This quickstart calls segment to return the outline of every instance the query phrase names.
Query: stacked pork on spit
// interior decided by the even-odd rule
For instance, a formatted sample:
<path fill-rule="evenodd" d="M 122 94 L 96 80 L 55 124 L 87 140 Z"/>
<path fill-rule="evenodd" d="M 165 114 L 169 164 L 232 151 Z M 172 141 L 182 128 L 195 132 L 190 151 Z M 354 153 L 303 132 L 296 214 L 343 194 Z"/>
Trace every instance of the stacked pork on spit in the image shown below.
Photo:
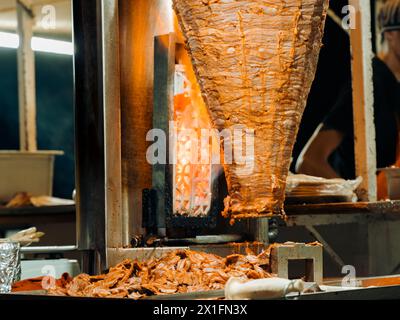
<path fill-rule="evenodd" d="M 230 144 L 231 149 L 247 150 L 248 144 L 253 145 L 254 153 L 248 162 L 240 163 L 234 155 L 233 162 L 224 164 L 229 194 L 225 204 L 225 213 L 234 219 L 282 214 L 286 183 L 293 147 L 307 99 L 315 75 L 329 0 L 173 0 L 174 6 L 201 90 L 203 98 L 208 108 L 215 128 L 221 131 L 236 128 L 244 128 L 242 138 L 225 138 L 224 145 Z"/>

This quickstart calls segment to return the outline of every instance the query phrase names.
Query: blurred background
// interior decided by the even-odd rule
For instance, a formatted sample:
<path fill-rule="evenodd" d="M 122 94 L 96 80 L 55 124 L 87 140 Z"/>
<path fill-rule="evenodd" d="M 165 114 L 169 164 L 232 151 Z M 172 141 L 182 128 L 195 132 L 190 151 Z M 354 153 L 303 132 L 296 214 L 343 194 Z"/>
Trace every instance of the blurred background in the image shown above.
<path fill-rule="evenodd" d="M 35 19 L 33 30 L 35 37 L 43 39 L 59 40 L 63 42 L 42 43 L 34 49 L 35 55 L 37 112 L 37 142 L 39 150 L 63 150 L 65 155 L 56 157 L 55 164 L 53 187 L 53 196 L 64 198 L 71 198 L 74 187 L 74 140 L 73 99 L 73 71 L 71 1 L 67 0 L 37 0 L 32 2 Z M 16 4 L 15 0 L 1 0 L 0 5 L 0 113 L 0 149 L 9 150 L 19 150 L 18 105 L 18 90 L 16 36 L 17 21 Z"/>

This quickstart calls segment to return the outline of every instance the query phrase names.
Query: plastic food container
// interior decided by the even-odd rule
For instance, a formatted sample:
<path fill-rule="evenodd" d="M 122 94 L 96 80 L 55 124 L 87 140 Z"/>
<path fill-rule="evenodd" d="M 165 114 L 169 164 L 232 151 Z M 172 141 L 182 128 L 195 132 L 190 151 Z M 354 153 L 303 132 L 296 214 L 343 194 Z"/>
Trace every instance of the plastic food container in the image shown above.
<path fill-rule="evenodd" d="M 17 192 L 26 192 L 34 196 L 52 196 L 54 160 L 56 155 L 63 155 L 63 151 L 40 151 L 34 152 L 12 151 L 0 151 L 0 201 L 8 202 Z"/>
<path fill-rule="evenodd" d="M 61 278 L 63 273 L 67 273 L 71 276 L 77 276 L 80 272 L 80 268 L 77 260 L 58 259 L 56 260 L 26 260 L 21 262 L 22 270 L 21 280 L 39 277 L 44 276 L 51 276 L 57 279 Z"/>

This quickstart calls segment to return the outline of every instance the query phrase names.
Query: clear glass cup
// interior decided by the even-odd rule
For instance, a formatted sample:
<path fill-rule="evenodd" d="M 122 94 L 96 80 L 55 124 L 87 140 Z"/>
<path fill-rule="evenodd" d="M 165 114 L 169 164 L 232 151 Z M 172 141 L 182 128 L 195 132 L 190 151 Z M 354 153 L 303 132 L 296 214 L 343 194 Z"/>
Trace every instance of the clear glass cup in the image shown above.
<path fill-rule="evenodd" d="M 18 242 L 14 242 L 7 240 L 0 240 L 0 293 L 10 293 L 12 288 L 12 284 L 19 279 L 20 273 L 20 245 Z"/>

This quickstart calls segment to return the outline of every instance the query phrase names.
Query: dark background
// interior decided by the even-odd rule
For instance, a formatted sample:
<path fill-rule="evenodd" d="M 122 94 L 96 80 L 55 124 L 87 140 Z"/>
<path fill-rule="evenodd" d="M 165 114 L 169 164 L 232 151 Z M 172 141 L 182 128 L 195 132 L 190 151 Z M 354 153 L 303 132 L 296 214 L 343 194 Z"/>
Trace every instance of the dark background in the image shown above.
<path fill-rule="evenodd" d="M 293 153 L 293 160 L 291 169 L 293 172 L 297 158 L 304 146 L 332 107 L 335 102 L 339 92 L 346 81 L 351 78 L 350 47 L 349 37 L 332 19 L 328 18 L 326 23 L 325 32 L 323 40 L 323 46 L 321 50 L 317 72 L 309 97 Z M 340 0 L 330 1 L 330 8 L 334 10 L 338 16 L 343 17 L 341 13 L 342 8 L 349 2 Z"/>
<path fill-rule="evenodd" d="M 317 72 L 308 100 L 293 153 L 293 160 L 291 170 L 294 172 L 296 161 L 301 151 L 315 130 L 332 108 L 343 85 L 351 80 L 351 63 L 350 44 L 349 37 L 329 16 L 326 23 L 323 44 L 320 54 Z M 330 0 L 330 7 L 341 19 L 346 15 L 341 13 L 343 7 L 348 4 L 348 0 Z M 372 43 L 373 49 L 375 52 L 375 20 L 372 18 Z M 375 17 L 375 0 L 371 0 L 371 17 Z"/>
<path fill-rule="evenodd" d="M 75 183 L 74 178 L 74 127 L 73 104 L 73 60 L 71 56 L 41 53 L 35 53 L 37 105 L 37 126 L 38 150 L 64 150 L 65 155 L 56 157 L 54 177 L 54 196 L 66 198 L 71 198 Z M 17 61 L 16 50 L 0 48 L 0 149 L 13 150 L 19 149 L 18 106 Z"/>

